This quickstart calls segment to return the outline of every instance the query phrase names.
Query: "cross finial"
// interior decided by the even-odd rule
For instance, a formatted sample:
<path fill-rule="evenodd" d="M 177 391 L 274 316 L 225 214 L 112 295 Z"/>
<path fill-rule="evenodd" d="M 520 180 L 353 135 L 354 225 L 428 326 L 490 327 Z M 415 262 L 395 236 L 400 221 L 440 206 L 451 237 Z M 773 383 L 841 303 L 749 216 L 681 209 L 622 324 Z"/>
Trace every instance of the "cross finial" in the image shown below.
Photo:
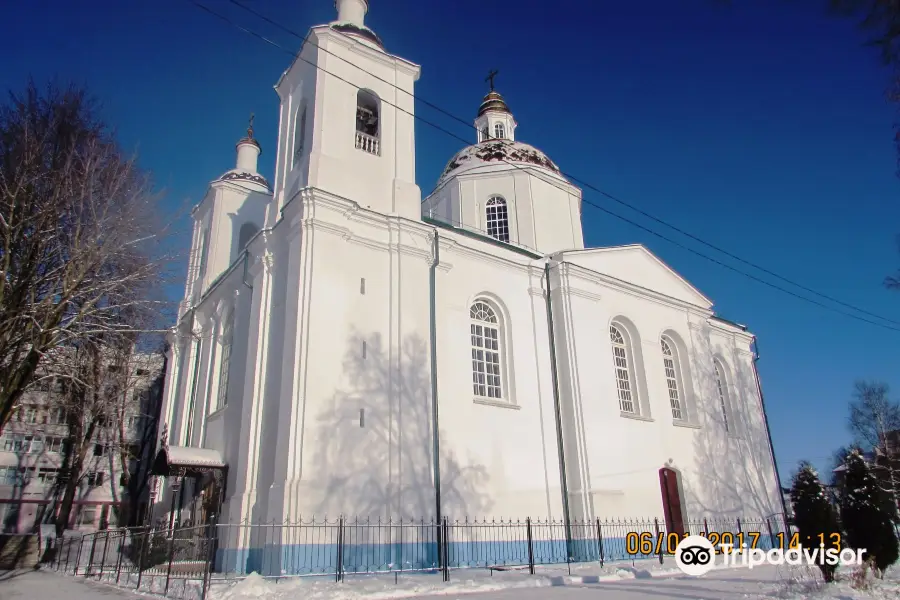
<path fill-rule="evenodd" d="M 488 76 L 485 80 L 485 81 L 490 83 L 490 87 L 491 91 L 494 91 L 494 78 L 498 75 L 498 71 L 496 70 L 491 70 Z"/>
<path fill-rule="evenodd" d="M 250 115 L 249 121 L 249 125 L 247 130 L 248 138 L 253 139 L 253 123 L 255 116 L 252 112 Z"/>

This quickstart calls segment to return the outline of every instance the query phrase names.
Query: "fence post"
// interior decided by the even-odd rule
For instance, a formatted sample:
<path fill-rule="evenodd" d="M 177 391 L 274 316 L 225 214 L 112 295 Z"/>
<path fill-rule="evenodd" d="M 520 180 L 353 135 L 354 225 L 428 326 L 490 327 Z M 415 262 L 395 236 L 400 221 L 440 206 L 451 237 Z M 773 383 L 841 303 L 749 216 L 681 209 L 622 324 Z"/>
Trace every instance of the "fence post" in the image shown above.
<path fill-rule="evenodd" d="M 67 573 L 68 572 L 69 560 L 71 552 L 72 545 L 71 540 L 71 538 L 70 538 L 67 550 L 66 558 L 65 573 Z"/>
<path fill-rule="evenodd" d="M 127 529 L 121 532 L 121 539 L 119 543 L 118 550 L 118 555 L 116 569 L 116 584 L 119 584 L 121 570 L 121 566 L 123 555 L 124 546 L 126 539 L 126 534 L 128 531 Z"/>
<path fill-rule="evenodd" d="M 658 518 L 654 518 L 655 538 L 659 544 L 658 559 L 660 564 L 663 564 L 663 544 L 659 543 L 660 537 L 660 529 L 659 525 Z"/>
<path fill-rule="evenodd" d="M 98 580 L 102 580 L 103 576 L 103 570 L 105 566 L 105 559 L 108 551 L 109 539 L 109 533 L 107 530 L 105 533 L 105 540 L 102 558 L 101 559 L 101 563 L 98 578 Z"/>
<path fill-rule="evenodd" d="M 171 532 L 170 541 L 170 545 L 165 587 L 163 596 L 166 596 L 169 588 L 172 565 L 174 560 L 175 548 L 176 530 L 173 528 Z"/>
<path fill-rule="evenodd" d="M 343 557 L 343 527 L 344 519 L 342 515 L 339 520 L 337 558 L 335 580 L 337 582 L 342 582 Z"/>
<path fill-rule="evenodd" d="M 601 524 L 598 516 L 596 519 L 596 524 L 598 540 L 599 559 L 601 568 L 603 567 L 604 563 L 604 557 L 603 542 Z"/>
<path fill-rule="evenodd" d="M 209 589 L 211 578 L 212 565 L 215 557 L 214 552 L 215 541 L 217 532 L 216 526 L 217 520 L 217 515 L 213 514 L 208 526 L 207 539 L 207 556 L 201 593 L 201 600 L 205 600 Z"/>
<path fill-rule="evenodd" d="M 140 554 L 138 556 L 138 577 L 136 589 L 140 589 L 146 556 L 146 548 L 148 543 L 152 543 L 152 536 L 153 530 L 149 527 L 143 537 Z"/>
<path fill-rule="evenodd" d="M 770 540 L 770 549 L 775 549 L 775 540 L 772 529 L 770 520 L 767 516 L 766 520 L 766 524 Z"/>
<path fill-rule="evenodd" d="M 534 562 L 533 541 L 532 532 L 531 521 L 530 517 L 526 517 L 526 526 L 528 549 L 528 555 L 529 573 L 534 576 Z"/>
<path fill-rule="evenodd" d="M 85 578 L 89 576 L 91 569 L 93 565 L 93 561 L 95 553 L 97 535 L 96 533 L 92 535 L 92 539 L 91 552 L 90 550 L 88 565 L 86 569 L 84 574 Z"/>
<path fill-rule="evenodd" d="M 705 537 L 709 538 L 709 532 L 708 521 L 706 517 L 704 517 L 704 533 Z"/>
<path fill-rule="evenodd" d="M 449 526 L 447 517 L 445 516 L 442 523 L 443 533 L 443 582 L 449 582 Z"/>

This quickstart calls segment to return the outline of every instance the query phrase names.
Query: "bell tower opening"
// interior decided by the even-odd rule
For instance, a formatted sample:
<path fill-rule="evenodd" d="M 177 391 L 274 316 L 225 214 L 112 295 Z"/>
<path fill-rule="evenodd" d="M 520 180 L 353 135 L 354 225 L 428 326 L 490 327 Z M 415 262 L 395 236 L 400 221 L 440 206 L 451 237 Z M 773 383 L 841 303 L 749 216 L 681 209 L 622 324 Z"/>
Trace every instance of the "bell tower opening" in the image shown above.
<path fill-rule="evenodd" d="M 380 127 L 380 104 L 378 96 L 372 91 L 365 89 L 360 89 L 357 94 L 356 123 L 356 148 L 375 155 L 380 155 L 380 145 L 379 141 Z"/>

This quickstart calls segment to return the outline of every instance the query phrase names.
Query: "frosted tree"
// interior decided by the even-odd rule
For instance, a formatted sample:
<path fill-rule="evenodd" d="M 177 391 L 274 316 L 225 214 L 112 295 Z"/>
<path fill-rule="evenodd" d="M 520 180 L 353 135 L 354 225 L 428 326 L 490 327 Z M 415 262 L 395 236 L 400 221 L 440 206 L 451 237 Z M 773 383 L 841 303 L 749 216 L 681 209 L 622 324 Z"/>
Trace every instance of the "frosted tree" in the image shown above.
<path fill-rule="evenodd" d="M 836 511 L 829 500 L 817 473 L 809 463 L 801 462 L 799 470 L 794 476 L 791 491 L 791 500 L 793 508 L 795 524 L 798 530 L 801 545 L 805 547 L 818 547 L 825 540 L 833 539 L 831 535 L 840 533 Z M 837 565 L 819 564 L 825 582 L 833 582 Z"/>
<path fill-rule="evenodd" d="M 846 544 L 854 549 L 866 551 L 866 558 L 873 558 L 876 576 L 882 577 L 886 569 L 898 560 L 898 542 L 894 527 L 894 518 L 895 510 L 891 495 L 879 484 L 859 451 L 855 449 L 847 456 L 841 498 L 841 519 L 844 527 Z"/>

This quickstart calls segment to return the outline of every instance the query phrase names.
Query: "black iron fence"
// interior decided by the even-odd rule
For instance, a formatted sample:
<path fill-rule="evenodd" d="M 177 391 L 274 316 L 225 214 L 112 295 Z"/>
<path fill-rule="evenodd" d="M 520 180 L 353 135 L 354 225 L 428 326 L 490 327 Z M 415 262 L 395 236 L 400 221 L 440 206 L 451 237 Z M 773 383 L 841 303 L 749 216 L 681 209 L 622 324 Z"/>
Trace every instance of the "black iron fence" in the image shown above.
<path fill-rule="evenodd" d="M 252 572 L 268 578 L 303 577 L 330 577 L 340 583 L 347 575 L 414 572 L 433 573 L 448 582 L 453 570 L 478 568 L 491 569 L 520 568 L 534 574 L 537 566 L 595 562 L 602 566 L 615 561 L 664 560 L 672 555 L 684 534 L 707 535 L 713 542 L 766 549 L 788 545 L 781 518 L 753 519 L 704 519 L 685 522 L 683 530 L 669 532 L 661 519 L 598 519 L 567 522 L 526 518 L 522 520 L 413 520 L 341 519 L 315 519 L 293 522 L 219 524 L 171 529 L 118 529 L 59 539 L 46 560 L 50 566 L 62 572 L 174 598 L 205 598 L 211 583 L 243 578 Z"/>

